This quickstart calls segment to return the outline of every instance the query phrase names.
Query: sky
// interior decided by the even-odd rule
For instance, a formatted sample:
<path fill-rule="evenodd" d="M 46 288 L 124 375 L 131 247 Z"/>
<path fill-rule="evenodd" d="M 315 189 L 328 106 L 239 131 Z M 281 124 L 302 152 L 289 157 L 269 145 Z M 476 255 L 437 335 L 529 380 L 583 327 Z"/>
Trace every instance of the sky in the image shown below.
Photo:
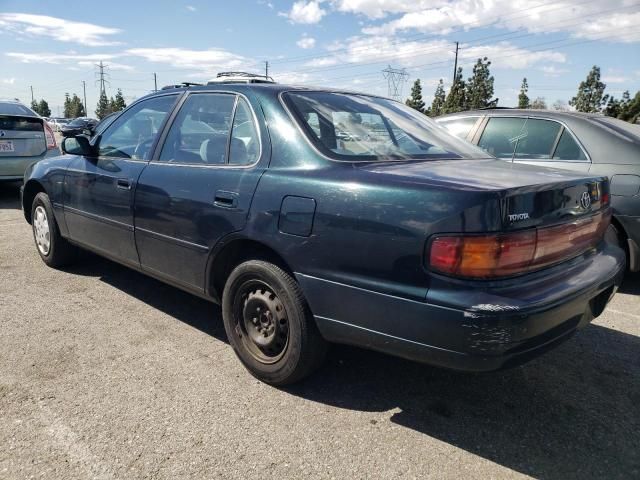
<path fill-rule="evenodd" d="M 221 71 L 240 70 L 263 74 L 267 61 L 270 73 L 277 82 L 332 87 L 389 95 L 388 81 L 382 71 L 389 67 L 406 71 L 406 80 L 401 86 L 404 99 L 418 77 L 422 82 L 424 99 L 429 105 L 440 77 L 449 88 L 453 74 L 455 43 L 459 41 L 459 61 L 465 79 L 471 75 L 473 63 L 480 57 L 489 57 L 495 82 L 495 94 L 501 106 L 515 106 L 523 76 L 528 79 L 530 98 L 544 97 L 549 107 L 558 100 L 568 102 L 593 65 L 600 66 L 607 93 L 620 97 L 625 89 L 634 94 L 640 87 L 640 0 L 291 0 L 205 0 L 76 2 L 18 0 L 0 0 L 0 98 L 17 98 L 28 104 L 31 100 L 31 86 L 36 99 L 47 99 L 54 116 L 60 115 L 65 93 L 83 95 L 84 80 L 90 116 L 98 100 L 97 63 L 104 62 L 109 97 L 120 87 L 128 103 L 154 90 L 154 72 L 159 87 L 184 81 L 205 82 Z"/>

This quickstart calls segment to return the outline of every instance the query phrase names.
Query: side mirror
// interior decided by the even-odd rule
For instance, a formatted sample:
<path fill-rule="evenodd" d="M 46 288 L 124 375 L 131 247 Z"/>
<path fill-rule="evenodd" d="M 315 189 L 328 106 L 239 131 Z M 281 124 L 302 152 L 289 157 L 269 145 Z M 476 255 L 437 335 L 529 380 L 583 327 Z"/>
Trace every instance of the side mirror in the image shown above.
<path fill-rule="evenodd" d="M 76 135 L 78 136 L 64 138 L 61 147 L 63 153 L 68 154 L 86 156 L 90 157 L 95 156 L 95 149 L 90 143 L 88 137 L 81 135 Z"/>

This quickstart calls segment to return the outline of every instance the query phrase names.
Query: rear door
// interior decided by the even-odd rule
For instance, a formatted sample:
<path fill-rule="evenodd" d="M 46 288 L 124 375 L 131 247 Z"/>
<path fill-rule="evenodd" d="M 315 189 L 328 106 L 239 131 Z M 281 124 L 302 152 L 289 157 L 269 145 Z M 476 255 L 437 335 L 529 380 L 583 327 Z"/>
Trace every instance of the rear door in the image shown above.
<path fill-rule="evenodd" d="M 201 291 L 204 287 L 207 259 L 213 247 L 224 235 L 244 228 L 252 198 L 258 182 L 269 161 L 269 150 L 265 148 L 266 134 L 263 118 L 255 115 L 262 110 L 247 97 L 234 93 L 192 92 L 184 100 L 167 131 L 157 158 L 151 161 L 140 177 L 135 198 L 136 241 L 142 268 L 184 287 Z"/>
<path fill-rule="evenodd" d="M 138 178 L 148 161 L 159 132 L 179 95 L 171 94 L 150 98 L 136 103 L 121 115 L 96 140 L 99 153 L 95 158 L 77 156 L 70 162 L 65 180 L 64 213 L 70 237 L 75 241 L 126 263 L 138 265 L 139 261 L 134 242 L 133 200 Z"/>

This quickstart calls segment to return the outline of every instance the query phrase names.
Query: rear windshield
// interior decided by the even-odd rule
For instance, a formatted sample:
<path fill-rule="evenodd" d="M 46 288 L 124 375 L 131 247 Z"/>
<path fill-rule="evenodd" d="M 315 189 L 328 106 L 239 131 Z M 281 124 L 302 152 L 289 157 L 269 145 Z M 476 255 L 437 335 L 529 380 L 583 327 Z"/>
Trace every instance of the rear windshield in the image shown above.
<path fill-rule="evenodd" d="M 27 107 L 19 103 L 0 102 L 0 115 L 21 115 L 35 117 L 39 117 L 36 113 Z"/>
<path fill-rule="evenodd" d="M 487 158 L 486 153 L 470 144 L 453 136 L 426 116 L 400 103 L 385 99 L 360 95 L 329 92 L 288 92 L 283 96 L 286 103 L 309 138 L 325 155 L 338 160 L 357 161 L 435 159 Z"/>
<path fill-rule="evenodd" d="M 40 118 L 5 116 L 0 113 L 0 130 L 15 131 L 43 131 L 43 122 Z"/>

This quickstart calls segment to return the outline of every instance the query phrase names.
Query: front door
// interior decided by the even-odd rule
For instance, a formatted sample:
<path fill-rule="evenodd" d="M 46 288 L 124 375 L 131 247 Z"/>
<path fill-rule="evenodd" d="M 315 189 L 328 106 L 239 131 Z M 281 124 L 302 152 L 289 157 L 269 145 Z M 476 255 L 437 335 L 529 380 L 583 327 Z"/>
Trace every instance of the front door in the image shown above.
<path fill-rule="evenodd" d="M 78 243 L 129 264 L 139 265 L 134 238 L 133 200 L 138 178 L 147 164 L 151 150 L 160 129 L 177 98 L 176 94 L 156 97 L 139 102 L 126 111 L 97 138 L 98 157 L 77 156 L 70 163 L 65 180 L 64 214 L 70 238 Z"/>
<path fill-rule="evenodd" d="M 187 288 L 202 291 L 205 284 L 205 270 L 209 254 L 221 236 L 244 228 L 253 195 L 260 177 L 269 160 L 268 149 L 264 148 L 266 135 L 254 112 L 260 112 L 260 108 L 253 108 L 248 98 L 232 93 L 192 92 L 185 99 L 167 132 L 157 159 L 152 160 L 141 174 L 135 196 L 136 216 L 136 242 L 143 269 Z"/>

